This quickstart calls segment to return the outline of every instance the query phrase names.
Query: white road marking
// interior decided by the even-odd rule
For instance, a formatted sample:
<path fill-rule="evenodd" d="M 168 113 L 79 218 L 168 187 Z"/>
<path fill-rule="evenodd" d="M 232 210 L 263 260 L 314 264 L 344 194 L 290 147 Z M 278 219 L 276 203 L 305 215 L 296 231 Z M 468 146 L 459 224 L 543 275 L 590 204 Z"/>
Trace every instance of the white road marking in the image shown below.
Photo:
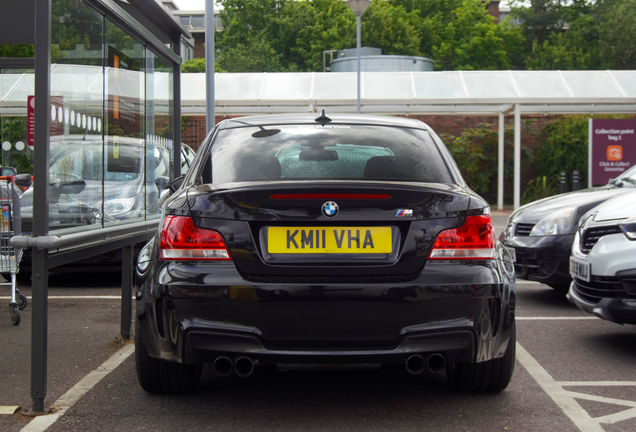
<path fill-rule="evenodd" d="M 554 320 L 599 320 L 599 318 L 592 316 L 569 317 L 565 316 L 550 317 L 546 316 L 530 317 L 522 317 L 516 316 L 515 319 L 517 321 L 522 321 L 545 320 L 549 321 Z"/>
<path fill-rule="evenodd" d="M 564 381 L 562 382 L 557 382 L 562 386 L 600 386 L 604 387 L 619 386 L 636 386 L 636 381 L 589 381 L 591 382 L 583 381 Z"/>
<path fill-rule="evenodd" d="M 517 352 L 516 354 L 519 361 L 540 386 L 548 395 L 570 419 L 581 432 L 604 432 L 603 427 L 586 412 L 562 386 L 558 384 L 540 364 L 517 342 L 516 347 Z"/>
<path fill-rule="evenodd" d="M 20 432 L 43 432 L 54 423 L 85 394 L 122 363 L 134 352 L 134 344 L 130 344 L 125 346 L 113 355 L 96 369 L 91 372 L 70 389 L 53 404 L 59 411 L 52 414 L 40 416 L 35 418 L 24 427 Z"/>
<path fill-rule="evenodd" d="M 106 295 L 102 296 L 48 296 L 48 299 L 52 300 L 67 299 L 121 299 L 121 296 L 113 295 Z M 5 296 L 7 297 L 0 296 L 0 300 L 9 300 L 12 298 L 9 296 Z M 26 296 L 30 301 L 32 298 L 31 296 Z"/>
<path fill-rule="evenodd" d="M 626 386 L 636 386 L 636 381 L 555 381 L 548 373 L 521 345 L 517 342 L 517 358 L 524 367 L 543 389 L 582 432 L 604 431 L 599 423 L 612 424 L 631 419 L 636 418 L 636 401 L 626 400 L 587 394 L 573 391 L 565 390 L 564 387 L 579 386 L 607 387 Z M 628 407 L 628 409 L 608 415 L 592 418 L 579 404 L 576 399 L 586 400 Z"/>

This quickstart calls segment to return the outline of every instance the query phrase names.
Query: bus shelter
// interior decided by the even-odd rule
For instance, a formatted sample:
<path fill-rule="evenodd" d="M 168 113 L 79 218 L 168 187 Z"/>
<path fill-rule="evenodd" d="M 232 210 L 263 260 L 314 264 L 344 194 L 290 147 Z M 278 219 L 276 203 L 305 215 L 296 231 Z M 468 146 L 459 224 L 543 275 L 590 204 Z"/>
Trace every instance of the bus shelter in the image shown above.
<path fill-rule="evenodd" d="M 29 220 L 30 226 L 10 241 L 14 247 L 29 250 L 32 261 L 33 315 L 32 332 L 31 387 L 34 414 L 43 413 L 47 386 L 48 278 L 50 268 L 117 249 L 122 249 L 122 337 L 130 336 L 133 256 L 133 245 L 149 240 L 159 221 L 157 176 L 180 176 L 180 163 L 174 163 L 180 153 L 180 38 L 190 36 L 169 12 L 156 0 L 117 1 L 113 0 L 0 0 L 0 124 L 4 136 L 16 128 L 26 128 L 26 135 L 17 142 L 3 137 L 4 151 L 31 152 L 32 168 L 23 157 L 21 168 L 33 174 L 33 189 L 22 195 L 22 221 Z"/>

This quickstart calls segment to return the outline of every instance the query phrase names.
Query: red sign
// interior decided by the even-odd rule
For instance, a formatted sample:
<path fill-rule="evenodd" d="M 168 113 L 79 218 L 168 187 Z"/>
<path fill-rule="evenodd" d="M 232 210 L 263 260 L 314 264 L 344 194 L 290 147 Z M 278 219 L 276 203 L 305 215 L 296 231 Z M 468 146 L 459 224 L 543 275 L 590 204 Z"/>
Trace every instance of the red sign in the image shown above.
<path fill-rule="evenodd" d="M 65 123 L 68 124 L 68 112 L 64 110 L 63 96 L 51 96 L 50 101 L 51 105 L 50 110 L 51 119 L 50 124 L 50 136 L 63 135 Z M 27 96 L 27 145 L 33 146 L 34 144 L 35 111 L 34 112 L 35 102 L 35 96 Z"/>
<path fill-rule="evenodd" d="M 590 119 L 590 185 L 605 185 L 612 178 L 620 178 L 621 174 L 636 164 L 636 119 Z"/>
<path fill-rule="evenodd" d="M 34 146 L 34 126 L 35 120 L 34 103 L 35 101 L 34 96 L 28 96 L 27 101 L 27 146 Z"/>

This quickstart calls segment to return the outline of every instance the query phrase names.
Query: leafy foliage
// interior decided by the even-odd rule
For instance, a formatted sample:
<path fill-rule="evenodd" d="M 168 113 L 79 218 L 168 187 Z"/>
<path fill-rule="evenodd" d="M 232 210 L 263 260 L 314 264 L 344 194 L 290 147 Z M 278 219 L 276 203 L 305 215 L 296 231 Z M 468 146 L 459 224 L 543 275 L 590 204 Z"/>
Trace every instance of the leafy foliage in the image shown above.
<path fill-rule="evenodd" d="M 499 137 L 498 128 L 488 123 L 482 123 L 473 128 L 465 129 L 460 136 L 444 135 L 442 137 L 457 164 L 468 186 L 491 203 L 496 202 L 498 185 L 498 147 Z M 514 125 L 507 125 L 504 131 L 504 197 L 507 202 L 512 202 L 512 181 L 514 174 L 514 162 L 513 158 L 514 144 Z M 522 145 L 522 164 L 531 162 L 533 158 L 532 151 L 526 147 Z"/>
<path fill-rule="evenodd" d="M 529 181 L 527 186 L 521 198 L 521 203 L 524 204 L 532 202 L 540 199 L 549 197 L 559 193 L 560 181 L 560 176 L 556 175 L 543 176 L 537 177 Z"/>
<path fill-rule="evenodd" d="M 570 176 L 573 170 L 579 170 L 580 184 L 587 184 L 588 150 L 588 116 L 565 116 L 544 126 L 541 132 L 545 139 L 543 145 L 536 151 L 535 159 L 538 176 L 547 176 L 556 175 L 564 170 Z"/>

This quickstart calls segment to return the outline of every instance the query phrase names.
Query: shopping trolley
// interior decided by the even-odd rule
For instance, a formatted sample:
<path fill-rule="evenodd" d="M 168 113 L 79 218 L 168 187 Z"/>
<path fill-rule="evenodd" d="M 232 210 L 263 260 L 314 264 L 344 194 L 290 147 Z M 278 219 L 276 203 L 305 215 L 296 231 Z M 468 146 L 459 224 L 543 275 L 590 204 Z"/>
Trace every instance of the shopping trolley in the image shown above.
<path fill-rule="evenodd" d="M 20 311 L 27 307 L 28 302 L 27 298 L 18 292 L 16 281 L 16 276 L 19 270 L 19 265 L 22 255 L 22 249 L 15 249 L 10 243 L 11 238 L 15 235 L 21 235 L 21 221 L 19 189 L 14 185 L 12 176 L 0 176 L 0 273 L 8 280 L 10 277 L 10 282 L 0 283 L 0 285 L 11 285 L 11 298 L 9 306 L 12 324 L 17 325 L 20 323 Z"/>

